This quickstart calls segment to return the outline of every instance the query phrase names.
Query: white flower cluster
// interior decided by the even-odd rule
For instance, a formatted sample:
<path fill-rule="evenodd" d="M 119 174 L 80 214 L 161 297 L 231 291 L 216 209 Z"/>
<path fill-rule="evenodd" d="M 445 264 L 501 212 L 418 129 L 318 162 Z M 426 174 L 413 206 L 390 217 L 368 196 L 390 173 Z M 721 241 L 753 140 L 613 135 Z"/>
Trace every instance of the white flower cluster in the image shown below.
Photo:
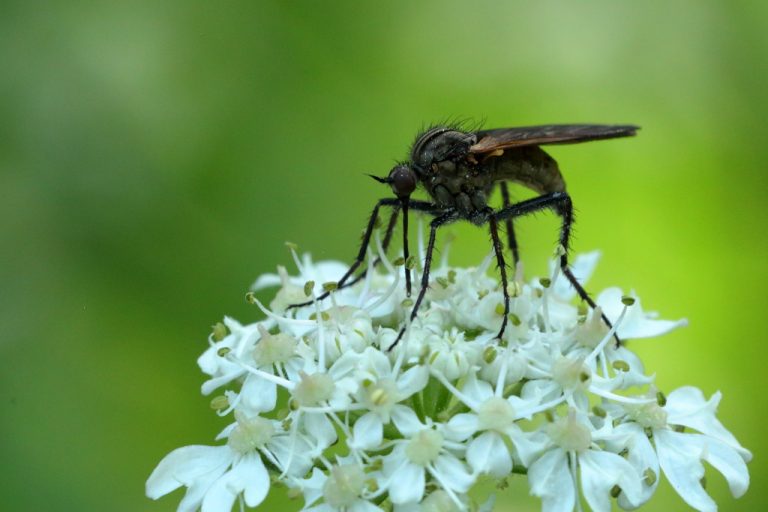
<path fill-rule="evenodd" d="M 490 256 L 477 268 L 452 268 L 444 261 L 434 272 L 423 308 L 397 347 L 388 351 L 411 307 L 400 278 L 402 271 L 383 258 L 385 272 L 371 271 L 355 286 L 334 291 L 325 301 L 298 310 L 286 306 L 313 298 L 347 270 L 340 263 L 301 260 L 294 254 L 300 275 L 291 278 L 283 268 L 256 281 L 255 290 L 274 285 L 281 286 L 268 309 L 249 296 L 267 315 L 263 321 L 244 326 L 229 317 L 215 327 L 207 350 L 198 361 L 209 378 L 201 387 L 204 394 L 225 388 L 211 403 L 219 415 L 234 419 L 218 436 L 219 446 L 187 446 L 173 451 L 162 460 L 147 481 L 146 494 L 154 500 L 182 486 L 187 488 L 178 511 L 228 512 L 235 505 L 254 507 L 263 502 L 271 487 L 285 487 L 292 498 L 303 497 L 303 511 L 411 511 L 492 510 L 493 496 L 478 506 L 470 492 L 480 479 L 499 479 L 501 484 L 514 474 L 526 475 L 531 493 L 541 499 L 543 511 L 580 511 L 583 498 L 594 511 L 611 511 L 612 500 L 625 509 L 637 508 L 651 498 L 663 473 L 683 499 L 696 510 L 713 511 L 717 507 L 702 487 L 705 460 L 723 474 L 736 498 L 747 490 L 749 479 L 746 463 L 752 456 L 715 418 L 720 393 L 707 400 L 697 388 L 683 387 L 665 395 L 656 389 L 638 357 L 624 345 L 616 345 L 614 333 L 623 340 L 661 335 L 685 323 L 660 320 L 642 310 L 638 299 L 608 288 L 596 300 L 614 326 L 610 332 L 597 312 L 573 306 L 573 288 L 553 269 L 550 278 L 524 283 L 519 268 L 509 288 L 512 296 L 509 326 L 502 340 L 495 339 L 504 310 L 499 282 L 486 274 Z M 577 258 L 572 268 L 582 281 L 589 277 L 599 257 L 594 252 Z"/>

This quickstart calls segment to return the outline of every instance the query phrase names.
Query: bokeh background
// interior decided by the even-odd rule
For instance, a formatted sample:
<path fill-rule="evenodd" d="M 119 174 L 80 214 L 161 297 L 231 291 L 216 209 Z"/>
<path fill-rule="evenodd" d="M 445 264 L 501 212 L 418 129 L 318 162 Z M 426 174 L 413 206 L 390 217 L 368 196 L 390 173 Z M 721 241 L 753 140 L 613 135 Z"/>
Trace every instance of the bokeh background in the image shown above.
<path fill-rule="evenodd" d="M 248 322 L 260 317 L 243 295 L 256 276 L 291 262 L 283 243 L 290 239 L 319 258 L 350 259 L 373 201 L 388 192 L 362 173 L 386 173 L 422 125 L 453 116 L 485 121 L 486 127 L 564 122 L 636 123 L 644 127 L 636 139 L 553 148 L 579 211 L 574 250 L 602 249 L 604 256 L 590 289 L 614 285 L 637 290 L 646 306 L 669 318 L 689 317 L 691 326 L 660 339 L 632 343 L 665 391 L 688 383 L 724 395 L 719 417 L 754 454 L 751 489 L 743 499 L 733 501 L 720 474 L 708 472 L 708 488 L 725 510 L 765 510 L 768 500 L 766 453 L 766 193 L 768 125 L 768 4 L 756 2 L 677 1 L 405 2 L 153 2 L 3 2 L 0 20 L 0 365 L 0 493 L 3 511 L 54 510 L 171 511 L 178 505 L 179 493 L 154 503 L 144 497 L 144 481 L 161 457 L 177 446 L 209 442 L 222 426 L 198 391 L 203 378 L 195 364 L 211 325 L 227 314 Z M 528 270 L 539 272 L 553 248 L 557 226 L 551 214 L 520 222 L 518 230 Z M 457 226 L 453 261 L 471 265 L 487 253 L 487 233 L 470 226 Z M 500 510 L 538 510 L 521 477 L 500 499 Z M 646 510 L 686 510 L 685 505 L 665 483 Z M 265 506 L 298 509 L 276 491 Z"/>

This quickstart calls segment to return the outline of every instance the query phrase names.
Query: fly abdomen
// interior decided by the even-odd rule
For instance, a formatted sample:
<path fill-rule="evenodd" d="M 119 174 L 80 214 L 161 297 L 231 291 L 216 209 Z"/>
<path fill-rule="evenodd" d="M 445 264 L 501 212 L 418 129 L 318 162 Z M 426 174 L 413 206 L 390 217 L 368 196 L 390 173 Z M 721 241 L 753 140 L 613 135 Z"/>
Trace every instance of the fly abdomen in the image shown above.
<path fill-rule="evenodd" d="M 491 176 L 494 181 L 509 181 L 517 183 L 533 190 L 540 194 L 565 191 L 565 183 L 555 160 L 538 146 L 525 147 L 506 149 L 503 154 L 487 159 L 482 165 Z"/>

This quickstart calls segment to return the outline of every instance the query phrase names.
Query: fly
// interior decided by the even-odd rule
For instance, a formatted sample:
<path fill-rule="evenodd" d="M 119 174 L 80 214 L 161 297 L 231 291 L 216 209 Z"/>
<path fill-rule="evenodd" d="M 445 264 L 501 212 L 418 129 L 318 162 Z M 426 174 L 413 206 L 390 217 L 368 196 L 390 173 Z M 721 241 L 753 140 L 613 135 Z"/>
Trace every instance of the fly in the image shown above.
<path fill-rule="evenodd" d="M 438 228 L 462 219 L 477 225 L 488 225 L 499 270 L 504 298 L 504 313 L 497 338 L 502 339 L 508 320 L 510 300 L 503 246 L 499 234 L 499 223 L 506 223 L 507 241 L 514 264 L 519 260 L 519 251 L 513 228 L 513 219 L 546 209 L 552 210 L 561 218 L 559 266 L 582 300 L 594 309 L 596 305 L 568 267 L 568 253 L 573 217 L 573 204 L 557 164 L 540 146 L 556 144 L 568 144 L 631 136 L 635 135 L 639 127 L 631 125 L 568 124 L 467 131 L 455 126 L 435 126 L 420 134 L 411 148 L 409 160 L 396 165 L 386 177 L 370 176 L 378 182 L 389 185 L 395 196 L 378 200 L 369 219 L 357 257 L 348 270 L 337 283 L 337 289 L 350 286 L 362 278 L 363 274 L 354 275 L 362 264 L 382 207 L 392 208 L 383 243 L 384 251 L 389 247 L 399 213 L 402 212 L 403 256 L 406 262 L 410 261 L 408 245 L 408 210 L 421 212 L 433 217 L 429 225 L 429 236 L 421 278 L 421 286 L 410 314 L 411 322 L 415 319 L 428 287 L 430 271 Z M 508 183 L 520 184 L 540 194 L 534 198 L 515 203 L 510 202 Z M 498 210 L 490 206 L 487 201 L 497 185 L 500 189 L 503 205 Z M 410 297 L 412 288 L 410 265 L 405 264 L 406 293 Z M 430 201 L 411 199 L 411 195 L 420 187 L 430 196 Z M 405 332 L 404 324 L 390 350 L 398 344 Z M 321 300 L 328 296 L 328 290 L 315 300 Z M 602 319 L 610 327 L 611 323 L 603 313 Z M 290 307 L 309 305 L 311 301 Z"/>

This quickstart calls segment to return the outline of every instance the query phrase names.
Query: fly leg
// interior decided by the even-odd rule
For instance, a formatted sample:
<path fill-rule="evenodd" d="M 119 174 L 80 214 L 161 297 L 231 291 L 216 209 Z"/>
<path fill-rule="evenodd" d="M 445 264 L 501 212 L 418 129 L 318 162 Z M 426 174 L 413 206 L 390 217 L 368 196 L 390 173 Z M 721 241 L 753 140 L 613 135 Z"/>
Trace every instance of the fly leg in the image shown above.
<path fill-rule="evenodd" d="M 425 258 L 421 280 L 421 287 L 415 303 L 410 314 L 411 323 L 416 317 L 429 285 L 429 276 L 436 238 L 437 229 L 441 226 L 456 220 L 457 214 L 452 210 L 433 219 L 430 223 L 430 234 L 426 251 Z M 401 341 L 406 329 L 406 324 L 400 330 L 397 337 L 392 345 L 386 350 L 390 351 Z"/>
<path fill-rule="evenodd" d="M 508 243 L 508 246 L 512 253 L 513 259 L 513 268 L 516 267 L 519 260 L 519 250 L 516 239 L 512 218 L 505 219 Z M 503 208 L 507 208 L 511 205 L 507 182 L 501 182 L 500 185 L 503 203 Z"/>
<path fill-rule="evenodd" d="M 400 210 L 400 204 L 392 206 L 392 211 L 382 243 L 382 250 L 386 253 L 391 241 L 397 221 Z M 365 277 L 366 270 L 364 267 L 354 278 L 342 284 L 339 284 L 337 289 L 342 289 L 354 285 Z M 381 261 L 381 257 L 377 256 L 372 263 L 372 267 L 376 267 Z"/>
<path fill-rule="evenodd" d="M 369 219 L 367 226 L 363 235 L 361 245 L 357 257 L 350 267 L 337 283 L 337 289 L 346 287 L 360 280 L 364 274 L 363 273 L 348 282 L 358 268 L 363 263 L 367 249 L 377 222 L 379 211 L 382 206 L 391 206 L 394 210 L 389 223 L 385 237 L 385 243 L 388 245 L 391 239 L 397 217 L 396 212 L 401 208 L 402 203 L 399 199 L 393 198 L 385 198 L 377 201 Z M 423 201 L 411 201 L 409 206 L 416 211 L 420 211 L 431 212 L 437 207 L 431 203 Z M 306 302 L 289 305 L 289 309 L 311 305 L 314 301 L 311 300 Z M 314 300 L 323 300 L 329 296 L 330 291 L 325 291 Z M 374 263 L 375 264 L 379 262 L 378 258 Z M 386 249 L 386 245 L 382 248 Z"/>
<path fill-rule="evenodd" d="M 510 306 L 510 301 L 507 278 L 506 269 L 501 241 L 499 237 L 497 221 L 494 216 L 489 216 L 490 231 L 494 249 L 497 260 L 497 265 L 500 271 L 501 281 L 504 299 L 504 313 L 501 327 L 496 337 L 497 339 L 501 340 L 506 328 Z M 508 225 L 511 225 L 511 220 L 507 219 Z"/>
<path fill-rule="evenodd" d="M 562 219 L 562 225 L 560 235 L 560 244 L 564 249 L 559 262 L 561 270 L 576 291 L 580 298 L 584 301 L 593 309 L 597 308 L 596 304 L 572 273 L 568 266 L 568 259 L 567 255 L 569 247 L 571 228 L 573 221 L 573 208 L 570 196 L 565 192 L 554 192 L 508 206 L 494 213 L 492 217 L 498 220 L 509 219 L 549 208 L 555 211 Z M 609 328 L 613 326 L 603 312 L 601 318 Z M 617 335 L 614 335 L 618 345 L 621 342 Z"/>

